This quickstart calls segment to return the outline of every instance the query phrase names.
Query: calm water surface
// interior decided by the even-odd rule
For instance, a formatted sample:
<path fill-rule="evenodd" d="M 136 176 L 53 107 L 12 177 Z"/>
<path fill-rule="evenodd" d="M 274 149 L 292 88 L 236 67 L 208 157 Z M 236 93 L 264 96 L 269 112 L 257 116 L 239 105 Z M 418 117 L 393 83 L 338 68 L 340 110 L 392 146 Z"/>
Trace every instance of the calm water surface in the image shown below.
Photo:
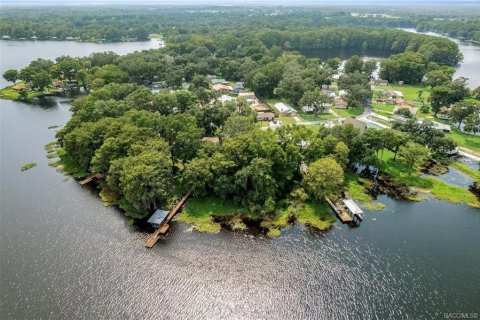
<path fill-rule="evenodd" d="M 337 223 L 332 230 L 322 233 L 300 226 L 289 227 L 275 240 L 224 231 L 217 235 L 199 234 L 186 225 L 174 223 L 166 239 L 148 251 L 143 246 L 148 234 L 129 225 L 118 210 L 105 207 L 94 193 L 50 168 L 42 146 L 54 139 L 54 131 L 46 128 L 52 125 L 62 125 L 70 118 L 69 105 L 56 100 L 51 107 L 34 106 L 0 99 L 0 198 L 0 303 L 2 319 L 443 319 L 443 312 L 479 312 L 480 282 L 480 210 L 435 200 L 414 203 L 381 198 L 388 208 L 379 212 L 367 211 L 365 220 L 360 228 L 352 229 Z M 37 162 L 38 166 L 26 172 L 20 172 L 20 167 L 27 162 Z M 9 46 L 10 56 L 23 59 L 24 46 L 21 52 Z M 2 57 L 2 72 L 8 65 Z M 70 56 L 76 52 L 62 51 Z"/>

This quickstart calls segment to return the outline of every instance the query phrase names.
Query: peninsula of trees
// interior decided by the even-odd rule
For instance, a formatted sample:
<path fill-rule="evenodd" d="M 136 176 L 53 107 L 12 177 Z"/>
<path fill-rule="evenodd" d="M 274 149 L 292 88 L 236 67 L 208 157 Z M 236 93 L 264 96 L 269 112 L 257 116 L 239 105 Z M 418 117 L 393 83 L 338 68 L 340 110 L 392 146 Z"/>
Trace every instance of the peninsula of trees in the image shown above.
<path fill-rule="evenodd" d="M 233 206 L 232 210 L 264 219 L 269 227 L 276 230 L 292 216 L 302 220 L 297 211 L 308 205 L 323 206 L 325 196 L 336 198 L 345 190 L 369 203 L 373 199 L 365 193 L 372 182 L 355 174 L 358 167 L 378 168 L 386 180 L 393 179 L 401 192 L 393 195 L 412 198 L 407 185 L 429 189 L 436 196 L 477 206 L 479 202 L 468 190 L 450 186 L 440 180 L 418 176 L 418 168 L 429 159 L 445 160 L 457 144 L 427 120 L 420 124 L 413 118 L 384 130 L 357 128 L 350 124 L 312 129 L 301 125 L 284 125 L 272 131 L 261 127 L 256 113 L 245 98 L 221 100 L 223 87 L 214 88 L 212 74 L 225 86 L 239 82 L 264 101 L 280 98 L 292 104 L 297 112 L 304 106 L 312 106 L 317 115 L 332 101 L 326 90 L 343 90 L 347 110 L 362 110 L 372 102 L 371 77 L 377 63 L 354 56 L 347 60 L 341 72 L 339 58 L 328 59 L 308 58 L 297 51 L 309 49 L 351 48 L 360 52 L 366 48 L 380 49 L 390 56 L 381 63 L 380 76 L 393 82 L 429 86 L 432 112 L 439 113 L 442 106 L 453 105 L 451 112 L 460 123 L 468 118 L 473 128 L 480 128 L 477 103 L 462 79 L 452 79 L 453 68 L 462 58 L 457 45 L 447 39 L 382 28 L 333 27 L 284 30 L 249 25 L 246 17 L 244 22 L 219 32 L 215 26 L 171 28 L 163 33 L 167 47 L 120 56 L 110 52 L 93 54 L 82 58 L 60 57 L 53 61 L 38 59 L 23 69 L 6 71 L 4 77 L 14 82 L 20 78 L 28 88 L 43 90 L 52 80 L 77 84 L 87 93 L 73 101 L 73 117 L 57 134 L 62 166 L 77 176 L 99 173 L 106 175 L 101 196 L 122 208 L 129 217 L 140 219 L 145 217 L 155 208 L 166 207 L 188 189 L 198 198 L 218 199 Z M 162 90 L 152 92 L 152 83 Z"/>

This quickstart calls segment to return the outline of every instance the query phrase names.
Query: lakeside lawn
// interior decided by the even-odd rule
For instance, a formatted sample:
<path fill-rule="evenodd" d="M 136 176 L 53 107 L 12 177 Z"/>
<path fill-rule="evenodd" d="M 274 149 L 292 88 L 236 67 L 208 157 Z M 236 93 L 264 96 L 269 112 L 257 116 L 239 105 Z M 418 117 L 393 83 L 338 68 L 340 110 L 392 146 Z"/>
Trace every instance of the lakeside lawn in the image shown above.
<path fill-rule="evenodd" d="M 382 86 L 377 86 L 377 89 L 386 90 L 390 90 L 401 91 L 403 94 L 403 99 L 409 101 L 416 101 L 418 98 L 418 91 L 421 90 L 423 91 L 422 98 L 426 101 L 427 101 L 430 95 L 431 90 L 430 87 L 423 86 L 419 85 L 412 85 L 408 84 L 400 85 L 392 84 L 394 85 Z"/>
<path fill-rule="evenodd" d="M 408 173 L 408 169 L 403 163 L 400 157 L 398 155 L 396 161 L 393 160 L 394 154 L 388 150 L 383 150 L 383 156 L 381 151 L 378 157 L 381 162 L 379 169 L 393 177 L 398 181 L 407 185 L 429 190 L 437 199 L 449 201 L 453 203 L 464 203 L 474 207 L 480 207 L 480 202 L 475 195 L 466 189 L 458 186 L 451 185 L 439 179 L 440 178 L 422 176 L 421 172 L 417 171 L 410 174 Z"/>
<path fill-rule="evenodd" d="M 221 218 L 235 230 L 243 230 L 248 229 L 242 220 L 242 216 L 251 219 L 261 219 L 261 227 L 267 230 L 267 236 L 272 237 L 280 236 L 281 232 L 280 229 L 284 228 L 290 225 L 291 218 L 295 219 L 300 223 L 321 230 L 327 230 L 337 219 L 331 212 L 327 204 L 321 203 L 321 204 L 309 202 L 304 203 L 300 208 L 287 207 L 278 211 L 274 214 L 265 214 L 261 215 L 250 211 L 236 204 L 232 201 L 209 196 L 197 198 L 190 198 L 187 203 L 181 214 L 176 217 L 176 220 L 182 222 L 193 225 L 199 232 L 212 233 L 218 233 L 221 229 L 221 224 L 214 219 Z"/>
<path fill-rule="evenodd" d="M 479 154 L 480 154 L 480 136 L 478 136 L 459 131 L 458 129 L 452 127 L 452 132 L 447 134 L 446 136 L 452 138 L 458 145 L 458 146 L 467 148 Z"/>

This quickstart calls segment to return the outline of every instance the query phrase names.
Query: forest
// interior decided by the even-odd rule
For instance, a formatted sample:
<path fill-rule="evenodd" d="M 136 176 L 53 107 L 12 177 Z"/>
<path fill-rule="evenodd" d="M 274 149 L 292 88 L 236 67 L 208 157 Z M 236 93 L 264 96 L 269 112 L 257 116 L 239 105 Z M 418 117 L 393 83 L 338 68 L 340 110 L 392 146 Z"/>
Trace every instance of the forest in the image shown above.
<path fill-rule="evenodd" d="M 0 36 L 6 39 L 26 39 L 49 40 L 114 41 L 147 40 L 150 34 L 164 34 L 172 28 L 182 34 L 194 29 L 196 33 L 205 34 L 221 33 L 225 29 L 230 29 L 233 23 L 240 34 L 254 31 L 258 28 L 297 32 L 323 27 L 348 26 L 403 28 L 415 28 L 419 31 L 432 31 L 463 39 L 480 41 L 480 16 L 476 13 L 476 8 L 465 6 L 457 10 L 445 10 L 422 6 L 411 8 L 399 6 L 381 6 L 377 7 L 363 6 L 346 8 L 342 6 L 292 7 L 189 7 L 185 8 L 171 7 L 154 7 L 128 6 L 123 8 L 79 7 L 74 8 L 64 7 L 39 7 L 34 9 L 5 7 L 0 14 Z"/>

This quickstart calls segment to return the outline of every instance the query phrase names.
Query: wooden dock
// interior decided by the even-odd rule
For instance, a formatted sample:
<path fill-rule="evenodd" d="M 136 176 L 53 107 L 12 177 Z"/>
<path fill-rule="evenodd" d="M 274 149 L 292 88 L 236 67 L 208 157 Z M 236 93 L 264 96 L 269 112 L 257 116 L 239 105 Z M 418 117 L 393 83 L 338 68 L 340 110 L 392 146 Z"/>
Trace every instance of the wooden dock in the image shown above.
<path fill-rule="evenodd" d="M 348 214 L 348 212 L 341 207 L 332 202 L 329 198 L 325 197 L 325 199 L 330 206 L 333 210 L 337 216 L 339 220 L 343 223 L 348 223 L 353 222 L 353 218 Z"/>
<path fill-rule="evenodd" d="M 163 222 L 146 242 L 145 247 L 149 248 L 153 247 L 160 237 L 160 235 L 164 234 L 168 231 L 169 227 L 169 223 L 177 213 L 182 207 L 193 191 L 191 189 L 175 206 L 169 213 Z"/>
<path fill-rule="evenodd" d="M 100 173 L 96 173 L 96 174 L 90 176 L 80 181 L 79 184 L 82 185 L 88 184 L 90 182 L 94 179 L 101 179 L 105 178 L 105 175 Z"/>

